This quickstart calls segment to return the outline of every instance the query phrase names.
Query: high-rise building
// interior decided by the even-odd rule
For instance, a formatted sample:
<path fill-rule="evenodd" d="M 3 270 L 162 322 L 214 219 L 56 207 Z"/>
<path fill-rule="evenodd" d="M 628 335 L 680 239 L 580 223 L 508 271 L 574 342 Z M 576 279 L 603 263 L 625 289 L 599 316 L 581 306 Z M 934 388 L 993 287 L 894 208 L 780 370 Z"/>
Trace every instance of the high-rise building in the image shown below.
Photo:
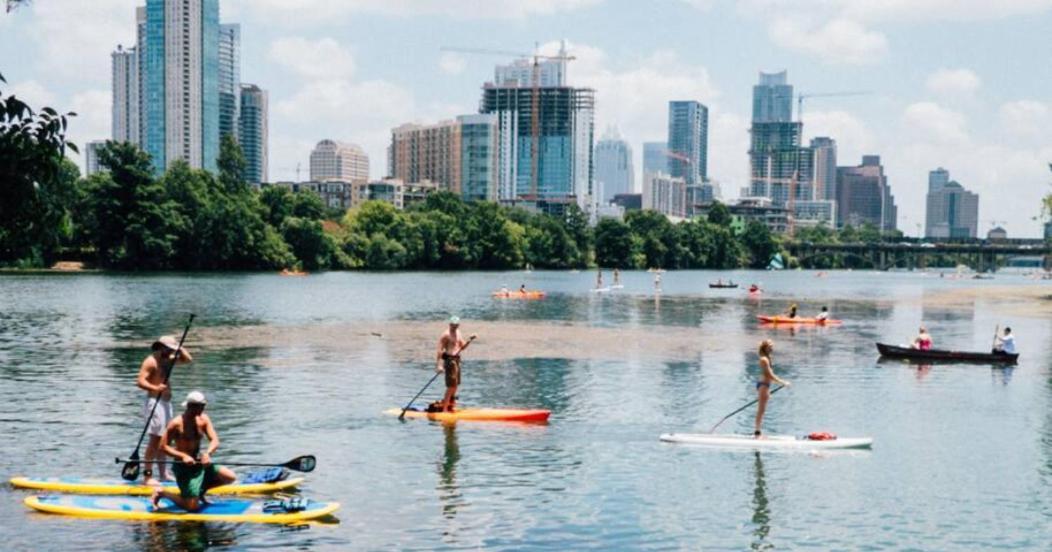
<path fill-rule="evenodd" d="M 321 182 L 335 180 L 351 182 L 356 181 L 365 181 L 369 179 L 369 158 L 358 145 L 341 143 L 326 139 L 319 142 L 311 153 L 310 158 L 310 181 Z"/>
<path fill-rule="evenodd" d="M 219 0 L 146 0 L 145 94 L 146 120 L 145 150 L 151 155 L 156 170 L 162 171 L 179 159 L 185 160 L 192 167 L 215 171 L 219 148 Z"/>
<path fill-rule="evenodd" d="M 461 139 L 460 159 L 461 163 L 460 175 L 461 181 L 459 187 L 463 199 L 470 201 L 475 200 L 497 201 L 498 147 L 499 140 L 496 115 L 490 114 L 458 115 L 457 121 L 460 127 Z"/>
<path fill-rule="evenodd" d="M 102 170 L 99 163 L 98 150 L 107 142 L 100 140 L 96 141 L 90 141 L 85 144 L 84 152 L 85 158 L 85 177 L 88 177 Z"/>
<path fill-rule="evenodd" d="M 663 142 L 645 142 L 643 145 L 643 174 L 661 172 L 668 173 L 668 150 L 667 143 Z"/>
<path fill-rule="evenodd" d="M 670 101 L 668 111 L 668 161 L 669 175 L 683 178 L 689 186 L 700 185 L 707 177 L 707 152 L 708 108 L 697 101 Z"/>
<path fill-rule="evenodd" d="M 596 143 L 594 156 L 595 170 L 595 188 L 601 191 L 600 202 L 605 204 L 610 202 L 616 194 L 634 193 L 634 172 L 631 146 L 619 134 L 616 128 L 611 127 L 601 139 Z"/>
<path fill-rule="evenodd" d="M 760 73 L 760 81 L 753 89 L 753 118 L 750 130 L 750 196 L 771 198 L 776 205 L 788 203 L 791 188 L 795 188 L 794 199 L 805 201 L 815 199 L 813 174 L 815 158 L 811 148 L 801 146 L 802 134 L 802 124 L 791 120 L 793 87 L 787 83 L 787 72 L 770 74 Z"/>
<path fill-rule="evenodd" d="M 685 180 L 681 177 L 673 177 L 661 172 L 645 174 L 642 198 L 642 208 L 656 211 L 670 217 L 686 218 L 687 214 L 687 186 Z"/>
<path fill-rule="evenodd" d="M 502 200 L 525 198 L 533 200 L 559 200 L 573 197 L 583 209 L 593 193 L 593 149 L 594 89 L 566 87 L 501 86 L 487 82 L 484 88 L 479 112 L 495 114 L 497 120 L 499 141 L 498 148 L 498 197 Z M 537 105 L 537 114 L 533 113 L 533 105 Z"/>
<path fill-rule="evenodd" d="M 814 156 L 814 200 L 836 200 L 837 156 L 836 141 L 828 137 L 814 137 L 809 144 Z"/>
<path fill-rule="evenodd" d="M 135 47 L 125 49 L 119 45 L 111 55 L 112 67 L 112 140 L 120 142 L 130 142 L 136 145 L 140 144 L 139 67 L 138 53 Z"/>
<path fill-rule="evenodd" d="M 926 219 L 925 236 L 932 238 L 976 238 L 978 231 L 978 216 L 979 196 L 966 190 L 962 185 L 955 181 L 949 180 L 949 172 L 941 167 L 929 173 L 929 190 L 926 197 Z"/>
<path fill-rule="evenodd" d="M 237 139 L 239 134 L 238 121 L 240 110 L 241 85 L 240 80 L 240 24 L 222 24 L 219 26 L 218 61 L 219 104 L 219 128 L 220 138 L 227 134 L 231 134 Z"/>
<path fill-rule="evenodd" d="M 862 164 L 854 167 L 846 166 L 838 167 L 837 176 L 837 196 L 836 215 L 838 228 L 848 225 L 856 227 L 869 223 L 882 231 L 895 230 L 897 225 L 897 208 L 878 155 L 865 155 L 862 159 Z"/>
<path fill-rule="evenodd" d="M 245 158 L 246 164 L 243 177 L 247 182 L 256 184 L 268 181 L 268 93 L 253 84 L 240 84 L 240 91 L 238 125 L 238 140 Z"/>
<path fill-rule="evenodd" d="M 432 125 L 404 124 L 392 130 L 392 140 L 389 149 L 389 176 L 410 184 L 427 181 L 436 183 L 440 189 L 460 194 L 461 176 L 461 129 L 457 120 L 446 120 Z"/>
<path fill-rule="evenodd" d="M 533 86 L 533 76 L 536 72 L 539 87 L 559 87 L 566 86 L 567 60 L 565 41 L 562 41 L 558 55 L 555 59 L 538 59 L 535 68 L 534 60 L 525 58 L 518 59 L 509 64 L 496 66 L 494 74 L 494 85 L 499 86 L 508 86 L 529 87 Z"/>
<path fill-rule="evenodd" d="M 146 140 L 147 111 L 146 92 L 146 35 L 147 23 L 145 6 L 138 6 L 136 10 L 136 42 L 138 81 L 137 102 L 138 108 L 139 138 L 138 145 L 145 150 Z"/>

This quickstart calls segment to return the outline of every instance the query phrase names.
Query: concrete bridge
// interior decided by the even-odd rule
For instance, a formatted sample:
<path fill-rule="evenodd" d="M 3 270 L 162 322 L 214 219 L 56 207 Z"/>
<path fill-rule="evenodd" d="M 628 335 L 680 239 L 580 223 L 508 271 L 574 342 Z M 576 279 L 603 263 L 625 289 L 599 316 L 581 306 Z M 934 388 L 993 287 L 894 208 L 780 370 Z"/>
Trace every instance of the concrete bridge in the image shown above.
<path fill-rule="evenodd" d="M 954 255 L 961 262 L 980 272 L 990 272 L 1005 264 L 1005 258 L 1017 256 L 1044 256 L 1043 266 L 1047 269 L 1052 269 L 1052 244 L 1038 240 L 1017 240 L 997 242 L 982 240 L 959 241 L 948 243 L 937 243 L 919 240 L 907 241 L 903 240 L 895 242 L 821 244 L 809 242 L 793 241 L 786 244 L 788 251 L 803 265 L 825 256 L 840 255 L 857 258 L 870 264 L 881 271 L 896 268 L 925 268 L 927 260 L 936 255 Z"/>

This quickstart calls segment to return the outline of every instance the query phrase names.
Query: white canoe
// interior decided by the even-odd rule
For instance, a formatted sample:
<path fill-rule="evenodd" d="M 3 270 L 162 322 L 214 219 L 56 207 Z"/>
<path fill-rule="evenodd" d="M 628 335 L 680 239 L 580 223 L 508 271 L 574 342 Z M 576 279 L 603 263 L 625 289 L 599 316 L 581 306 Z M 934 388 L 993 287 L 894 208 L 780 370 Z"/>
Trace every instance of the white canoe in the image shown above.
<path fill-rule="evenodd" d="M 757 439 L 750 435 L 725 434 L 669 433 L 660 435 L 660 441 L 724 448 L 773 449 L 799 449 L 806 450 L 871 448 L 873 439 L 869 437 L 851 438 L 839 438 L 828 440 L 813 440 L 794 436 L 774 435 L 767 435 Z"/>

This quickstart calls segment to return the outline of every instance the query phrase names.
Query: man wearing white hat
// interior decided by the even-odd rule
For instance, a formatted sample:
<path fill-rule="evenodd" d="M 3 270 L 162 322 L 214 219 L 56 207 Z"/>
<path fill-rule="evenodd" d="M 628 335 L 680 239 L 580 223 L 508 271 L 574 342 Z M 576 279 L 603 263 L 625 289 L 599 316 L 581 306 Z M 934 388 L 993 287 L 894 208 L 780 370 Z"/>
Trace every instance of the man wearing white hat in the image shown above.
<path fill-rule="evenodd" d="M 439 406 L 440 411 L 451 412 L 455 410 L 456 393 L 461 381 L 461 354 L 477 336 L 473 334 L 467 341 L 463 340 L 459 329 L 460 321 L 459 317 L 454 315 L 448 319 L 448 330 L 441 336 L 438 344 L 436 372 L 445 373 L 446 392 Z"/>
<path fill-rule="evenodd" d="M 180 353 L 177 362 L 182 363 L 192 362 L 192 357 L 186 348 L 179 348 L 179 341 L 174 336 L 168 335 L 159 338 L 151 345 L 152 353 L 143 360 L 137 378 L 137 386 L 148 393 L 143 406 L 142 415 L 144 419 L 149 417 L 147 433 L 149 436 L 144 461 L 163 461 L 164 456 L 160 449 L 160 437 L 173 415 L 170 399 L 171 393 L 166 381 L 166 374 L 173 368 L 175 351 L 179 349 Z M 150 468 L 151 464 L 146 464 L 147 468 L 142 471 L 145 485 L 157 483 Z M 159 480 L 168 480 L 165 464 L 158 464 Z M 155 409 L 154 402 L 159 402 Z"/>
<path fill-rule="evenodd" d="M 234 472 L 228 468 L 218 466 L 212 463 L 211 456 L 219 446 L 220 440 L 209 418 L 204 412 L 207 402 L 204 394 L 199 391 L 192 391 L 186 397 L 183 414 L 170 421 L 161 437 L 163 452 L 177 460 L 173 465 L 173 471 L 179 489 L 179 493 L 171 493 L 158 488 L 154 491 L 152 499 L 154 506 L 159 507 L 160 498 L 167 498 L 185 510 L 192 512 L 201 509 L 205 504 L 203 498 L 208 489 L 218 486 L 233 483 L 236 479 Z M 200 447 L 202 435 L 208 438 L 209 444 L 205 452 L 201 452 Z"/>

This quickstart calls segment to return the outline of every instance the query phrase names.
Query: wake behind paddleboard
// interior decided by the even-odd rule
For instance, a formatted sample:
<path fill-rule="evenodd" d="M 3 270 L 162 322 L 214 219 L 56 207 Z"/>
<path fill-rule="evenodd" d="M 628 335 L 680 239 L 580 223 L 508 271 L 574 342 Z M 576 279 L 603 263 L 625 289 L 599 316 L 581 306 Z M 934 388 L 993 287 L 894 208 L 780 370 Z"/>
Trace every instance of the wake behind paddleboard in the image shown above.
<path fill-rule="evenodd" d="M 68 477 L 37 478 L 21 477 L 14 477 L 9 480 L 10 484 L 16 488 L 73 493 L 103 495 L 142 495 L 147 496 L 152 493 L 153 487 L 115 479 Z M 256 494 L 276 492 L 295 488 L 305 480 L 301 476 L 274 482 L 246 484 L 237 483 L 215 487 L 209 490 L 208 494 L 219 495 Z M 166 482 L 164 489 L 173 492 L 179 492 L 174 482 Z"/>
<path fill-rule="evenodd" d="M 154 508 L 149 498 L 142 497 L 91 496 L 73 495 L 42 495 L 26 497 L 24 503 L 28 508 L 47 513 L 87 518 L 106 519 L 163 521 L 207 521 L 273 523 L 285 524 L 319 518 L 330 514 L 339 508 L 339 503 L 306 500 L 302 510 L 290 511 L 279 508 L 272 512 L 264 511 L 265 504 L 272 501 L 239 499 L 218 499 L 210 502 L 203 508 L 195 513 L 182 510 L 166 499 L 161 499 L 161 508 Z"/>
<path fill-rule="evenodd" d="M 774 449 L 800 449 L 804 450 L 827 449 L 846 449 L 871 448 L 873 439 L 869 437 L 855 438 L 839 438 L 824 440 L 817 440 L 792 436 L 770 435 L 755 439 L 752 435 L 729 434 L 709 434 L 669 433 L 660 435 L 660 441 L 723 448 Z"/>
<path fill-rule="evenodd" d="M 529 422 L 537 423 L 547 421 L 550 415 L 550 410 L 540 409 L 515 409 L 493 408 L 467 408 L 451 412 L 426 412 L 414 410 L 408 410 L 404 413 L 406 418 L 424 418 L 434 421 L 448 422 L 465 421 Z M 384 411 L 385 414 L 399 416 L 402 411 L 401 407 Z"/>

